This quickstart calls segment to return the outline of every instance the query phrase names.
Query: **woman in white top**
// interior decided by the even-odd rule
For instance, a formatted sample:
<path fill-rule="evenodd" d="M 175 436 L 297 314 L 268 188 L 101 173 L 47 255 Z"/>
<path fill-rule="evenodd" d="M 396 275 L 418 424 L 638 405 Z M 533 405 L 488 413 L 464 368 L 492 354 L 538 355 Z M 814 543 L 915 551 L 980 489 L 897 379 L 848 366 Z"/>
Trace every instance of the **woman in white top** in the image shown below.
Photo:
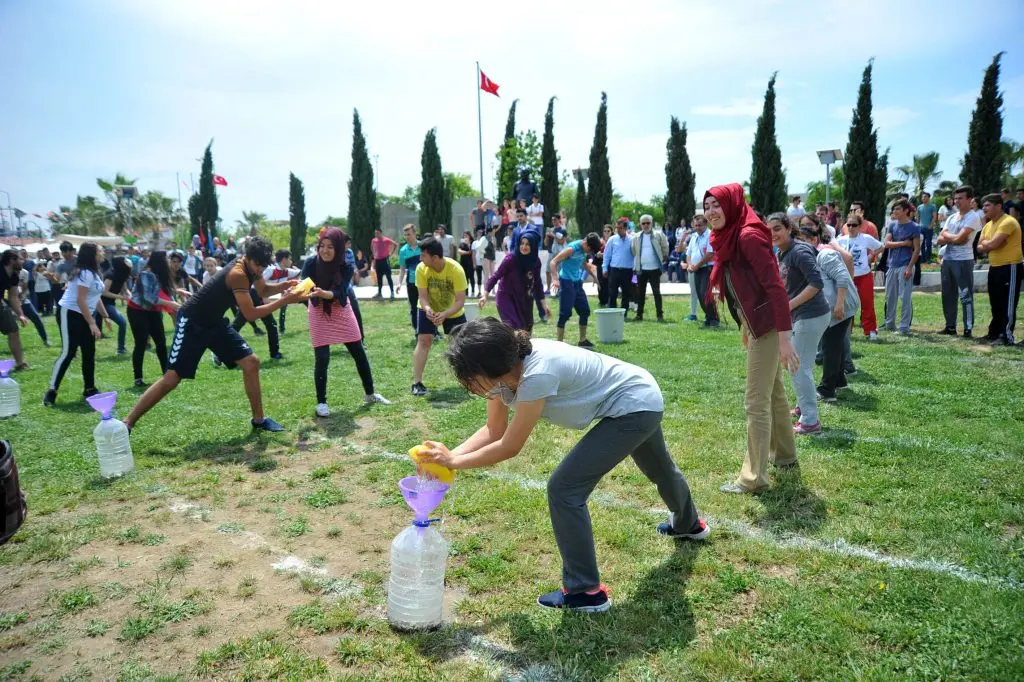
<path fill-rule="evenodd" d="M 102 334 L 93 316 L 93 311 L 97 311 L 105 321 L 108 331 L 113 328 L 105 306 L 99 305 L 104 288 L 104 283 L 98 269 L 98 257 L 103 248 L 92 242 L 84 242 L 79 249 L 76 267 L 71 271 L 64 293 L 59 302 L 60 309 L 59 326 L 61 334 L 61 351 L 54 365 L 49 386 L 43 400 L 43 406 L 52 407 L 55 403 L 59 387 L 70 364 L 80 348 L 82 353 L 83 397 L 89 397 L 98 393 L 95 383 L 95 342 Z"/>
<path fill-rule="evenodd" d="M 530 339 L 528 332 L 515 330 L 495 318 L 477 318 L 451 333 L 446 357 L 461 385 L 487 401 L 486 424 L 451 452 L 441 443 L 431 442 L 422 461 L 435 462 L 452 469 L 466 469 L 493 465 L 520 454 L 538 421 L 544 419 L 561 427 L 588 431 L 552 473 L 546 488 L 553 530 L 562 560 L 562 588 L 540 596 L 537 604 L 549 608 L 601 613 L 611 607 L 606 587 L 601 585 L 587 500 L 601 478 L 629 455 L 655 485 L 670 512 L 668 521 L 657 526 L 658 533 L 679 539 L 704 540 L 711 530 L 698 515 L 686 481 L 669 454 L 662 431 L 664 399 L 655 379 L 643 368 L 601 354 L 546 339 Z M 509 422 L 510 407 L 515 411 Z"/>

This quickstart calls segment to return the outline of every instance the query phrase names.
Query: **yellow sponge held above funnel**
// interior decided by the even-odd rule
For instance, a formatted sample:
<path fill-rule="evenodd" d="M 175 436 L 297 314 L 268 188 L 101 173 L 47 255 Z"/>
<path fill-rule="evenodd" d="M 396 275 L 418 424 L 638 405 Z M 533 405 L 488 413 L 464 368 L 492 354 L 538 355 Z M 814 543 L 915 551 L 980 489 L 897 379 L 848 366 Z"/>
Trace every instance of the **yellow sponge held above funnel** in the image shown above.
<path fill-rule="evenodd" d="M 445 484 L 451 484 L 454 479 L 454 471 L 436 463 L 420 463 L 420 453 L 427 449 L 422 445 L 418 445 L 411 448 L 407 453 L 422 471 Z"/>
<path fill-rule="evenodd" d="M 296 285 L 293 290 L 297 291 L 302 294 L 309 293 L 315 286 L 313 281 L 311 278 L 307 277 Z"/>

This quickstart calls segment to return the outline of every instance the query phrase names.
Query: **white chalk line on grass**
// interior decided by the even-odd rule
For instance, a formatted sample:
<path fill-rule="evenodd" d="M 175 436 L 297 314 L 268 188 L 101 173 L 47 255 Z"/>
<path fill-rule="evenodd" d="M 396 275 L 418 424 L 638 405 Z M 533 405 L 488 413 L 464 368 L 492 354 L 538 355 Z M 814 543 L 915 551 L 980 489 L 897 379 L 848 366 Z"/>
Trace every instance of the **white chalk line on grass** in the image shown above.
<path fill-rule="evenodd" d="M 1024 583 L 1009 578 L 984 576 L 952 562 L 928 559 L 916 559 L 892 556 L 867 548 L 851 544 L 841 538 L 833 540 L 820 540 L 793 534 L 780 535 L 763 530 L 740 521 L 705 516 L 706 521 L 713 527 L 720 527 L 750 539 L 784 548 L 824 552 L 847 557 L 858 558 L 894 568 L 917 570 L 947 575 L 964 581 L 998 588 L 1018 590 L 1024 589 Z M 479 470 L 478 473 L 487 478 L 512 483 L 525 489 L 536 490 L 546 490 L 546 482 L 517 474 L 500 471 Z M 590 498 L 601 506 L 617 508 L 639 509 L 664 518 L 668 513 L 667 509 L 643 508 L 634 503 L 622 500 L 612 493 L 599 491 Z M 409 456 L 385 451 L 371 452 L 357 447 L 365 454 L 375 455 L 390 460 L 409 462 Z"/>

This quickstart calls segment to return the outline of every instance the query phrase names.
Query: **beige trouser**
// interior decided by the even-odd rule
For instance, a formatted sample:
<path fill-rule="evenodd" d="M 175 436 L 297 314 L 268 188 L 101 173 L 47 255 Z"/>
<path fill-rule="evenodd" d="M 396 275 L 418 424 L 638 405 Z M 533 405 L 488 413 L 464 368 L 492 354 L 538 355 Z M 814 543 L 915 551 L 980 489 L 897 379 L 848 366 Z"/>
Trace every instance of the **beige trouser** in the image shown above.
<path fill-rule="evenodd" d="M 767 467 L 771 459 L 781 466 L 796 462 L 796 449 L 788 402 L 782 378 L 782 369 L 779 359 L 779 334 L 773 331 L 755 339 L 750 337 L 747 358 L 747 374 L 745 400 L 745 408 L 747 416 L 747 451 L 742 469 L 736 483 L 746 491 L 756 491 L 769 487 Z"/>

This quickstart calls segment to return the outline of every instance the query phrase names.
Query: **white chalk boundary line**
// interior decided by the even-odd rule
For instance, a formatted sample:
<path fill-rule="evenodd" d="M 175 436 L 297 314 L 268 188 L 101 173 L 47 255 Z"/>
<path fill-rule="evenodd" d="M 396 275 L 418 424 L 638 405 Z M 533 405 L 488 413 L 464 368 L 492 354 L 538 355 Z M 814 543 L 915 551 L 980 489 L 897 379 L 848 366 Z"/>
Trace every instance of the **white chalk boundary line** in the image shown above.
<path fill-rule="evenodd" d="M 893 568 L 926 571 L 950 576 L 968 582 L 1004 589 L 1019 590 L 1024 589 L 1024 583 L 1009 578 L 984 576 L 952 562 L 927 559 L 916 559 L 892 556 L 871 549 L 850 544 L 841 538 L 833 540 L 819 540 L 794 534 L 780 535 L 757 528 L 741 521 L 705 516 L 706 520 L 714 527 L 722 528 L 750 539 L 783 548 L 823 552 L 848 557 L 858 558 Z M 501 471 L 477 470 L 483 477 L 512 483 L 525 489 L 536 490 L 546 490 L 547 482 Z M 645 509 L 634 503 L 622 500 L 612 493 L 602 492 L 592 495 L 591 500 L 600 505 L 615 508 L 639 509 L 660 517 L 665 517 L 669 512 L 665 509 Z M 408 462 L 408 455 L 384 451 L 373 452 L 349 443 L 349 446 L 363 454 L 378 456 L 385 459 Z"/>

